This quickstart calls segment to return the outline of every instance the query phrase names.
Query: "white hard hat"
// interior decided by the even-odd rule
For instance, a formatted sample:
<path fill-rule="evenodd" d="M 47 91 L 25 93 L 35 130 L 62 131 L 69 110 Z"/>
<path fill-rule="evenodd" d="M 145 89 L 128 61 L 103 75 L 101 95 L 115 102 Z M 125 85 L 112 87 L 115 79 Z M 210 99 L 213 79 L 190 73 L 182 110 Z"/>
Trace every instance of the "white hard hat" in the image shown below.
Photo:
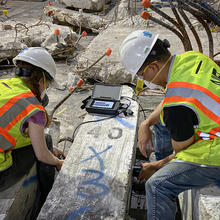
<path fill-rule="evenodd" d="M 145 30 L 137 30 L 128 35 L 122 43 L 119 49 L 120 56 L 121 62 L 126 70 L 132 74 L 132 78 L 133 78 L 141 67 L 145 60 L 148 56 L 157 40 L 158 36 L 158 34 L 153 34 Z"/>
<path fill-rule="evenodd" d="M 13 60 L 13 62 L 16 66 L 16 61 L 23 61 L 31 64 L 37 67 L 39 67 L 46 71 L 53 79 L 55 79 L 56 69 L 56 65 L 52 57 L 48 52 L 47 50 L 41 47 L 31 47 L 23 49 Z"/>

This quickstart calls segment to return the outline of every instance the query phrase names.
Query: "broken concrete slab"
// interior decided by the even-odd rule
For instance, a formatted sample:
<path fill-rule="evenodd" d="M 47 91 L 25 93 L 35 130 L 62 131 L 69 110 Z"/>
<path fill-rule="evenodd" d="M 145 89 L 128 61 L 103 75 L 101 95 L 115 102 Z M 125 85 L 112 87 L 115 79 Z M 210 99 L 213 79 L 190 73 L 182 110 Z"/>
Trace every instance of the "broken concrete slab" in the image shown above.
<path fill-rule="evenodd" d="M 105 4 L 105 0 L 79 0 L 81 1 L 77 0 L 56 0 L 57 3 L 65 5 L 67 7 L 69 7 L 81 9 L 85 9 L 94 11 L 98 11 L 102 10 Z"/>
<path fill-rule="evenodd" d="M 56 23 L 64 25 L 70 26 L 74 29 L 79 29 L 80 27 L 86 30 L 93 31 L 91 32 L 97 33 L 106 26 L 109 22 L 109 21 L 98 16 L 86 13 L 84 13 L 81 11 L 79 12 L 67 9 L 54 7 L 52 6 L 48 6 L 44 8 L 44 14 L 49 15 L 53 18 L 53 22 Z"/>
<path fill-rule="evenodd" d="M 78 63 L 76 68 L 76 72 L 83 69 L 87 68 L 89 66 L 95 61 L 102 56 L 107 48 L 111 48 L 112 53 L 109 57 L 105 57 L 96 65 L 92 67 L 92 68 L 85 72 L 80 73 L 81 77 L 86 77 L 96 79 L 106 83 L 123 83 L 131 81 L 131 75 L 125 70 L 120 62 L 119 58 L 118 49 L 121 43 L 126 36 L 131 32 L 131 28 L 116 25 L 110 27 L 99 34 L 90 44 L 83 53 L 79 55 L 78 59 Z"/>
<path fill-rule="evenodd" d="M 75 49 L 76 49 L 75 45 L 77 41 L 78 37 L 77 34 L 70 29 L 66 28 L 68 29 L 65 29 L 61 30 L 59 36 L 55 36 L 54 33 L 52 33 L 46 37 L 46 39 L 41 43 L 41 47 L 43 47 L 49 51 L 51 55 L 55 58 L 65 58 L 73 55 Z"/>
<path fill-rule="evenodd" d="M 55 29 L 60 29 L 60 35 L 59 37 L 61 41 L 65 48 L 67 48 L 74 44 L 77 39 L 77 35 L 68 27 L 58 25 L 47 22 L 37 23 L 34 24 L 30 23 L 17 23 L 13 21 L 9 21 L 4 23 L 4 25 L 0 26 L 0 61 L 8 59 L 12 59 L 20 51 L 26 47 L 30 47 L 43 46 L 49 50 L 57 52 L 63 50 L 63 48 L 56 48 L 52 50 L 52 46 L 49 48 L 49 42 L 48 38 L 53 35 Z M 61 57 L 68 57 L 70 53 L 58 53 L 63 55 Z"/>
<path fill-rule="evenodd" d="M 200 220 L 218 220 L 220 215 L 220 188 L 219 184 L 217 185 L 209 185 L 205 187 L 198 189 L 188 190 L 184 192 L 179 195 L 180 206 L 182 213 L 183 220 L 193 219 Z"/>
<path fill-rule="evenodd" d="M 132 79 L 130 74 L 126 71 L 120 62 L 119 53 L 119 48 L 122 42 L 128 34 L 135 30 L 140 29 L 146 29 L 142 22 L 141 24 L 135 26 L 131 26 L 127 24 L 121 23 L 122 24 L 110 25 L 108 29 L 104 30 L 95 38 L 93 40 L 86 49 L 83 53 L 78 56 L 78 62 L 74 72 L 85 69 L 104 54 L 106 48 L 111 48 L 112 52 L 111 56 L 105 57 L 96 65 L 92 67 L 92 68 L 85 72 L 79 74 L 83 77 L 93 78 L 101 81 L 107 83 L 118 84 L 131 82 Z M 129 19 L 125 19 L 126 22 Z M 146 26 L 146 21 L 145 24 Z"/>

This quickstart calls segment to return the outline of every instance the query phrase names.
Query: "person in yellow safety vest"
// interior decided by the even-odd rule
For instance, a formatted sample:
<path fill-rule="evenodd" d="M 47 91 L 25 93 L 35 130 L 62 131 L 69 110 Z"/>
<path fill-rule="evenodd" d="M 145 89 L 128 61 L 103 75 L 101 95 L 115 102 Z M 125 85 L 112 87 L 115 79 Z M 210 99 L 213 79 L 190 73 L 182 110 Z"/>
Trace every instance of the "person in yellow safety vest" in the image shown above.
<path fill-rule="evenodd" d="M 47 122 L 46 111 L 41 103 L 48 87 L 55 83 L 56 66 L 54 61 L 50 54 L 43 48 L 39 47 L 31 47 L 23 50 L 12 60 L 16 66 L 16 76 L 8 79 L 0 79 L 0 192 L 10 187 L 23 177 L 30 169 L 37 157 L 37 165 L 38 175 L 40 183 L 40 187 L 43 188 L 44 200 L 52 186 L 55 172 L 55 167 L 60 170 L 64 161 L 57 158 L 61 156 L 65 157 L 63 152 L 53 147 L 51 137 L 44 135 L 44 128 Z M 47 174 L 41 174 L 48 170 L 51 178 L 47 178 Z M 44 187 L 44 181 L 46 184 Z"/>
<path fill-rule="evenodd" d="M 161 160 L 148 163 L 143 163 L 141 172 L 139 176 L 140 180 L 146 179 L 146 185 L 147 219 L 154 220 L 170 220 L 175 219 L 176 209 L 176 201 L 178 194 L 186 190 L 202 187 L 220 181 L 220 67 L 212 60 L 203 54 L 195 51 L 189 51 L 185 53 L 172 56 L 167 47 L 167 42 L 160 40 L 157 35 L 144 30 L 139 30 L 133 32 L 125 38 L 120 47 L 120 55 L 121 61 L 124 66 L 134 77 L 135 75 L 142 78 L 151 84 L 155 84 L 167 88 L 164 100 L 160 103 L 151 116 L 150 120 L 148 119 L 141 124 L 138 133 L 138 138 L 139 148 L 143 155 L 146 150 L 146 142 L 149 141 L 148 136 L 150 126 L 160 121 L 166 126 L 170 133 L 172 140 L 173 154 Z"/>

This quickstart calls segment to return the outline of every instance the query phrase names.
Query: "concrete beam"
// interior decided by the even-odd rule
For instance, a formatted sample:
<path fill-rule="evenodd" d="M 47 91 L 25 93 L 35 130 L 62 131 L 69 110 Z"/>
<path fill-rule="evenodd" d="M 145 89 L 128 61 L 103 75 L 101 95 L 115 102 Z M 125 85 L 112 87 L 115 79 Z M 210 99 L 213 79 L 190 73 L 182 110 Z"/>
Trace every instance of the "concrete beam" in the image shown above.
<path fill-rule="evenodd" d="M 106 219 L 114 219 L 121 220 L 125 218 L 129 204 L 129 199 L 130 193 L 132 166 L 134 164 L 135 154 L 136 134 L 138 114 L 138 105 L 135 101 L 131 100 L 130 108 L 134 113 L 131 117 L 122 118 L 118 117 L 98 122 L 85 124 L 81 126 L 69 151 L 62 168 L 58 175 L 43 207 L 37 219 L 39 220 L 52 219 Z M 122 96 L 125 95 L 132 98 L 133 90 L 127 86 L 123 86 Z M 88 121 L 102 119 L 106 117 L 87 114 L 84 121 Z M 121 102 L 127 103 L 126 99 Z"/>
<path fill-rule="evenodd" d="M 101 29 L 107 25 L 109 21 L 98 16 L 86 13 L 82 13 L 75 11 L 67 9 L 54 7 L 52 6 L 48 6 L 44 8 L 44 13 L 47 15 L 51 15 L 51 16 L 53 19 L 54 23 L 56 23 L 60 24 L 74 27 L 79 28 L 80 26 L 84 29 L 92 31 L 96 33 Z"/>

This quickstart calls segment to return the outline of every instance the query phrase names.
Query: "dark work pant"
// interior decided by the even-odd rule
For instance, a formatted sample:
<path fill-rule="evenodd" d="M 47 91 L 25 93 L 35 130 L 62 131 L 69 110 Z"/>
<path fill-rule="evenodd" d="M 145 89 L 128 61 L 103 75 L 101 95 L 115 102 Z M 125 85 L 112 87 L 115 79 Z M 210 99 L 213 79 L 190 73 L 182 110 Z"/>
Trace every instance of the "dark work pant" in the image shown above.
<path fill-rule="evenodd" d="M 39 200 L 42 205 L 52 187 L 54 181 L 55 171 L 55 167 L 41 162 L 36 159 L 33 149 L 32 145 L 21 148 L 12 151 L 13 165 L 9 168 L 6 170 L 2 172 L 0 172 L 0 192 L 1 192 L 9 188 L 15 184 L 26 174 L 28 174 L 29 171 L 33 165 L 36 160 L 37 162 L 37 173 L 39 184 L 40 199 Z M 48 149 L 52 152 L 53 152 L 53 148 L 52 139 L 50 135 L 45 136 Z"/>
<path fill-rule="evenodd" d="M 18 182 L 24 175 L 28 174 L 29 171 L 33 165 L 35 161 L 35 157 L 32 146 L 31 145 L 18 149 L 12 151 L 12 155 L 13 163 L 11 167 L 6 170 L 2 172 L 0 172 L 0 192 L 1 192 L 9 188 Z"/>
<path fill-rule="evenodd" d="M 47 197 L 47 196 L 51 189 L 53 185 L 55 173 L 55 167 L 39 161 L 37 161 L 37 172 L 38 176 L 39 186 L 37 190 L 38 193 L 37 194 L 33 209 L 31 215 L 31 219 L 34 220 L 36 219 L 39 213 L 41 208 L 43 205 Z M 50 135 L 45 135 L 47 146 L 49 150 L 53 153 L 53 148 L 52 139 Z"/>
<path fill-rule="evenodd" d="M 39 161 L 37 161 L 37 172 L 38 176 L 39 184 L 41 195 L 40 202 L 43 204 L 45 201 L 48 194 L 52 187 L 54 181 L 55 171 L 55 167 Z M 49 150 L 53 153 L 53 146 L 52 139 L 50 135 L 45 135 L 47 146 Z"/>

